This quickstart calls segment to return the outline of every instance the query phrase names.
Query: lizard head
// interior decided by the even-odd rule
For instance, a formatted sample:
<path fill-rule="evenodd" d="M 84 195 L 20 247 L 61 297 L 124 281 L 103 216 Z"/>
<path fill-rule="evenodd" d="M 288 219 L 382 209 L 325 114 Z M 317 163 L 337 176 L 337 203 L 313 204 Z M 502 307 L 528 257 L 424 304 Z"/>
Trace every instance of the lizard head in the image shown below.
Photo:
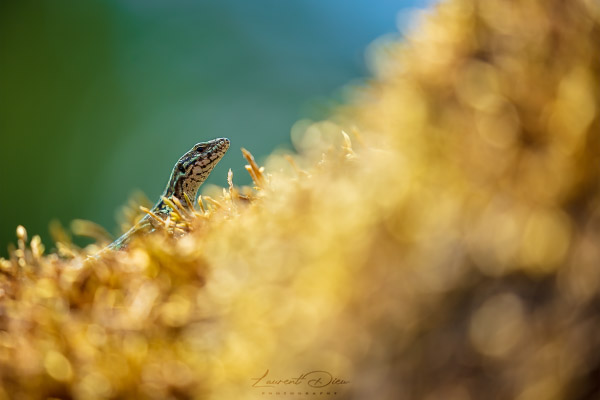
<path fill-rule="evenodd" d="M 165 197 L 176 197 L 183 201 L 185 192 L 189 198 L 195 204 L 197 200 L 197 193 L 200 186 L 206 179 L 212 170 L 225 154 L 229 148 L 230 142 L 228 138 L 219 138 L 206 142 L 198 143 L 178 160 L 174 167 L 167 187 L 165 191 Z"/>

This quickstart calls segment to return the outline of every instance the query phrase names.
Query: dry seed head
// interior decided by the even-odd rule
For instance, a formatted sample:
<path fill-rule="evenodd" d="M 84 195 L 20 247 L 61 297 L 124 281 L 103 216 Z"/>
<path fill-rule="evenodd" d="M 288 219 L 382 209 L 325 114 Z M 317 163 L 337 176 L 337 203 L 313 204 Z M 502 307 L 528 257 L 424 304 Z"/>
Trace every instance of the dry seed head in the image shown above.
<path fill-rule="evenodd" d="M 19 241 L 26 242 L 27 240 L 27 233 L 25 228 L 21 225 L 19 225 L 16 231 Z"/>
<path fill-rule="evenodd" d="M 263 174 L 264 169 L 258 166 L 252 154 L 246 149 L 242 148 L 241 150 L 245 159 L 249 162 L 249 165 L 244 166 L 252 178 L 255 184 L 259 188 L 264 188 L 265 184 L 265 178 Z"/>

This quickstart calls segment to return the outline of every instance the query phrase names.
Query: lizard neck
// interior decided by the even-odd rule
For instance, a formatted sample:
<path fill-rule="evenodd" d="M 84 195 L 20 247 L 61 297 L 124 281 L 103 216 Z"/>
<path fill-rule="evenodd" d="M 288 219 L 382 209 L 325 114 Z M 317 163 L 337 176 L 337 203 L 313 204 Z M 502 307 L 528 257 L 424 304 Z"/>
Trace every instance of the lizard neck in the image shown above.
<path fill-rule="evenodd" d="M 189 198 L 192 204 L 192 210 L 195 209 L 198 203 L 198 190 L 201 183 L 191 188 L 193 190 L 176 190 L 176 188 L 167 187 L 156 204 L 154 206 L 152 209 L 153 212 L 159 214 L 167 214 L 171 213 L 172 209 L 168 204 L 163 201 L 163 196 L 172 201 L 174 197 L 179 201 L 184 209 L 188 210 L 189 208 L 187 201 L 185 199 L 185 194 Z"/>

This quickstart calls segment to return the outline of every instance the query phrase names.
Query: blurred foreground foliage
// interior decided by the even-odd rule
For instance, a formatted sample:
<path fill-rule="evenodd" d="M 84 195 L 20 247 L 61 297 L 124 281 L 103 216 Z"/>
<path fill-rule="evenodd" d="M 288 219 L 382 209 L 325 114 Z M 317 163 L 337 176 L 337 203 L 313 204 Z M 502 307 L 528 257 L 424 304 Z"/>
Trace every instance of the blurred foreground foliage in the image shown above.
<path fill-rule="evenodd" d="M 378 42 L 372 60 L 377 75 L 368 87 L 357 89 L 355 99 L 327 121 L 309 124 L 299 122 L 291 132 L 297 155 L 272 154 L 263 169 L 250 165 L 255 188 L 238 188 L 234 183 L 204 199 L 205 209 L 174 222 L 164 232 L 139 239 L 128 250 L 95 260 L 85 258 L 103 243 L 77 250 L 63 233 L 58 254 L 45 255 L 38 237 L 28 241 L 24 228 L 18 228 L 19 245 L 1 265 L 0 336 L 0 395 L 5 398 L 206 398 L 257 398 L 264 390 L 251 385 L 268 370 L 272 378 L 290 378 L 312 370 L 324 370 L 349 383 L 327 386 L 319 391 L 336 392 L 335 398 L 418 399 L 580 399 L 600 396 L 600 117 L 600 10 L 597 2 L 582 0 L 456 0 L 444 2 L 424 14 L 405 42 Z M 299 385 L 279 385 L 271 391 L 303 391 L 303 398 L 329 398 L 303 383 Z M 171 236 L 181 228 L 192 231 L 177 240 Z"/>

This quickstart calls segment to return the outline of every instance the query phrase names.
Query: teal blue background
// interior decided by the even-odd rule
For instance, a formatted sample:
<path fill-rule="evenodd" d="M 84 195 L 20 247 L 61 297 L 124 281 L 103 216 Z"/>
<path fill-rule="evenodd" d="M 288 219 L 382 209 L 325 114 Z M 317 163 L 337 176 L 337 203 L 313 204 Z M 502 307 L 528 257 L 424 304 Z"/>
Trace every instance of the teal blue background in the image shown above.
<path fill-rule="evenodd" d="M 75 218 L 91 219 L 117 234 L 116 213 L 136 188 L 142 190 L 154 202 L 162 191 L 174 162 L 195 143 L 217 137 L 230 137 L 232 148 L 208 180 L 225 186 L 227 170 L 232 167 L 237 183 L 249 183 L 239 148 L 246 147 L 259 158 L 279 146 L 289 146 L 290 127 L 300 118 L 322 119 L 341 97 L 342 86 L 368 76 L 363 53 L 368 44 L 379 36 L 397 30 L 397 12 L 404 8 L 424 5 L 425 1 L 263 0 L 185 1 L 127 0 L 0 0 L 0 255 L 6 255 L 6 244 L 15 241 L 15 227 L 21 223 L 32 234 L 40 234 L 48 248 L 53 248 L 48 235 L 48 222 L 56 218 L 66 225 Z"/>

